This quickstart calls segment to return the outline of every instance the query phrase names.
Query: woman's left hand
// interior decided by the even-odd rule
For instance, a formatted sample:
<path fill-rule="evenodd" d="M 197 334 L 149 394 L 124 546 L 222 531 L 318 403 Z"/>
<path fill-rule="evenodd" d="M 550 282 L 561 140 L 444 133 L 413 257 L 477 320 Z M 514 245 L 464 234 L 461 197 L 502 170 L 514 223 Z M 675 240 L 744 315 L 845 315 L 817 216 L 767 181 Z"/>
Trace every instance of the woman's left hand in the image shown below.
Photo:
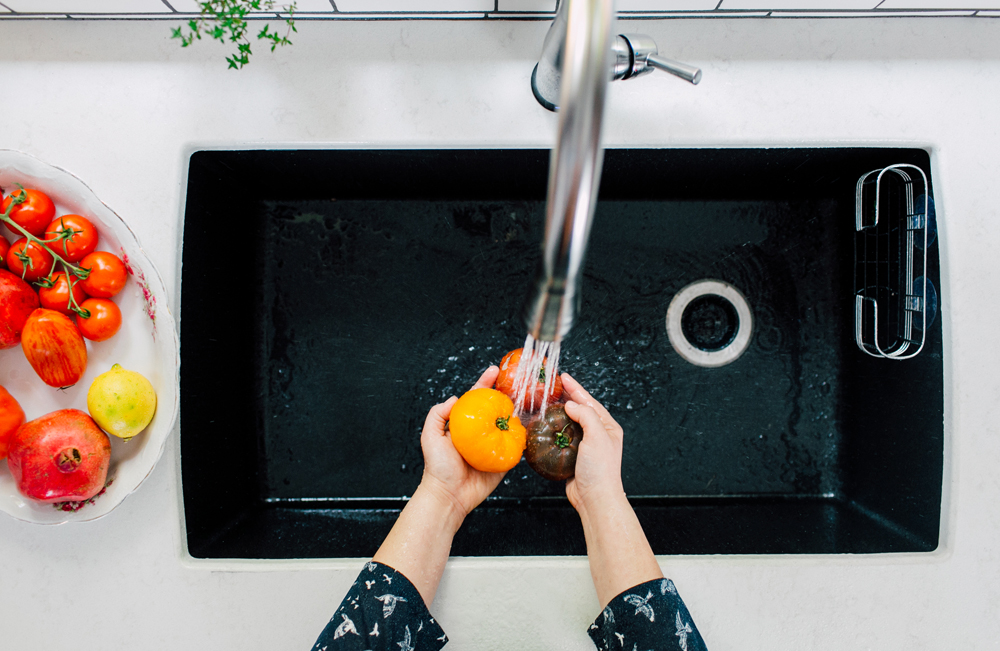
<path fill-rule="evenodd" d="M 446 425 L 452 408 L 459 398 L 453 396 L 443 403 L 435 406 L 428 413 L 421 436 L 421 443 L 424 459 L 424 468 L 421 486 L 440 499 L 450 502 L 462 518 L 489 496 L 501 481 L 505 473 L 489 473 L 474 469 L 465 461 L 453 444 Z M 498 367 L 490 366 L 472 388 L 491 388 L 500 372 Z"/>

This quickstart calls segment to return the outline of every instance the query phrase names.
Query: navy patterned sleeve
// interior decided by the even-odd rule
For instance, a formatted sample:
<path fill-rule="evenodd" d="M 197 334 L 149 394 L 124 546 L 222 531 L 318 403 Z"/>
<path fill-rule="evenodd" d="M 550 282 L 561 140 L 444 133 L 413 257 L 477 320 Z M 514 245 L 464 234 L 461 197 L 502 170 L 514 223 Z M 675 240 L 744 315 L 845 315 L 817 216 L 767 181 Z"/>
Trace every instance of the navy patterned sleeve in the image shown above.
<path fill-rule="evenodd" d="M 438 651 L 448 642 L 447 636 L 431 615 L 418 591 L 406 577 L 389 566 L 375 562 L 368 562 L 316 642 L 312 651 Z"/>
<path fill-rule="evenodd" d="M 618 650 L 633 651 L 707 651 L 705 644 L 671 579 L 657 579 L 636 586 L 615 597 L 589 628 L 588 633 L 600 651 Z"/>

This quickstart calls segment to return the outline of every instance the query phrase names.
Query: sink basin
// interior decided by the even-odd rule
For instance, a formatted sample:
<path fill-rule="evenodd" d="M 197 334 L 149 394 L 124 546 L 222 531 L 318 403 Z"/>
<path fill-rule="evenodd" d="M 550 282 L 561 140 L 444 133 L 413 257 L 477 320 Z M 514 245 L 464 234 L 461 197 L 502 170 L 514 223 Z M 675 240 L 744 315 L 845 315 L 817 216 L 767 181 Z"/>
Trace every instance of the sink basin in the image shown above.
<path fill-rule="evenodd" d="M 608 150 L 585 272 L 581 316 L 563 346 L 561 365 L 607 406 L 626 430 L 623 482 L 656 554 L 798 554 L 928 552 L 938 547 L 943 459 L 942 351 L 940 317 L 929 323 L 922 353 L 905 361 L 877 359 L 860 351 L 854 340 L 855 189 L 859 176 L 892 163 L 916 165 L 930 178 L 929 156 L 920 149 L 830 148 L 824 149 Z M 540 252 L 549 151 L 545 150 L 337 150 L 333 151 L 199 151 L 190 160 L 183 252 L 181 403 L 182 474 L 188 550 L 196 558 L 301 558 L 364 557 L 373 554 L 421 478 L 419 431 L 429 407 L 468 388 L 482 371 L 525 340 L 521 310 Z M 470 515 L 453 543 L 454 556 L 585 555 L 583 532 L 561 484 L 545 481 L 521 462 L 484 504 Z M 694 365 L 678 355 L 667 334 L 666 313 L 675 294 L 702 278 L 725 282 L 747 298 L 753 332 L 741 357 L 716 369 Z M 937 242 L 928 246 L 927 278 L 939 288 Z"/>

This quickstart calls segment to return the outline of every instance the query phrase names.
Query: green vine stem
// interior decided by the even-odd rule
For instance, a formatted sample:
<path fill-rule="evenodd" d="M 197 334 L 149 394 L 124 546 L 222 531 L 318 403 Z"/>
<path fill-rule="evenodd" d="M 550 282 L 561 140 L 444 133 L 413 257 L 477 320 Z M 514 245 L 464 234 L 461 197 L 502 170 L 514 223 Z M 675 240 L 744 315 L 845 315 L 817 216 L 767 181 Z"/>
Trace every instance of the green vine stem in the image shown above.
<path fill-rule="evenodd" d="M 18 224 L 9 216 L 14 207 L 24 202 L 28 198 L 22 185 L 17 184 L 22 192 L 15 197 L 13 193 L 9 196 L 11 200 L 6 210 L 0 213 L 0 220 L 10 229 L 19 233 L 27 239 L 29 243 L 34 242 L 46 251 L 61 265 L 70 289 L 68 307 L 83 318 L 90 318 L 90 311 L 79 306 L 72 291 L 74 284 L 72 280 L 74 276 L 79 280 L 85 280 L 89 275 L 90 269 L 84 268 L 67 261 L 53 250 L 48 244 L 65 238 L 61 236 L 48 240 L 44 240 L 35 236 Z M 52 287 L 55 283 L 54 276 L 57 272 L 54 264 L 47 277 L 35 283 L 42 287 Z M 22 273 L 22 279 L 31 265 L 30 257 L 22 252 L 16 254 L 24 266 Z"/>

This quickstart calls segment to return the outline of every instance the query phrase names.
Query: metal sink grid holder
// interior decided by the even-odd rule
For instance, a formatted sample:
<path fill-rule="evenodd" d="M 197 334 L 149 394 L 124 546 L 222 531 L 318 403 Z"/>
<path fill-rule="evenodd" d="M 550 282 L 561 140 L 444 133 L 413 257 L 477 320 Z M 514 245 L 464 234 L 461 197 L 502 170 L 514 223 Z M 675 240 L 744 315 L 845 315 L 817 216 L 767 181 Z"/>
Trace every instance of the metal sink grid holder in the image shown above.
<path fill-rule="evenodd" d="M 929 191 L 926 174 L 917 166 L 906 164 L 895 164 L 863 174 L 856 185 L 855 288 L 856 343 L 862 351 L 875 357 L 897 360 L 911 359 L 923 349 L 928 322 L 928 282 L 926 275 L 928 237 Z"/>

